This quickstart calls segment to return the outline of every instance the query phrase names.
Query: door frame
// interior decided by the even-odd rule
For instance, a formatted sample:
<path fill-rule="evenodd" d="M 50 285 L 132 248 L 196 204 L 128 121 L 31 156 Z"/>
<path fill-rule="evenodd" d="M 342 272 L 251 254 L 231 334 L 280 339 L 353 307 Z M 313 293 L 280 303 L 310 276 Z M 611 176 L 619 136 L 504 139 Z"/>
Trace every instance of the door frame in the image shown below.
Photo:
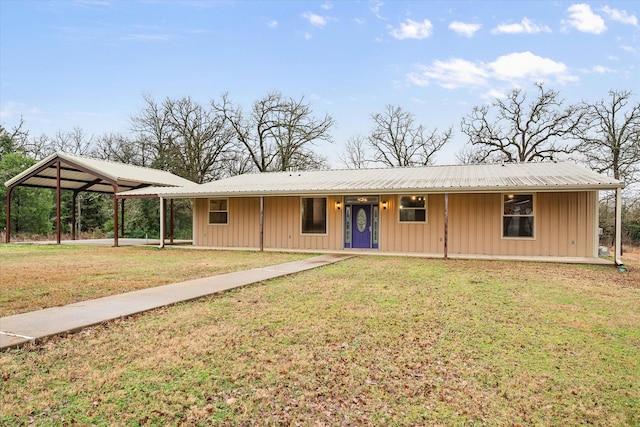
<path fill-rule="evenodd" d="M 371 225 L 370 248 L 356 248 L 365 250 L 369 249 L 374 250 L 379 250 L 380 222 L 380 196 L 345 196 L 343 199 L 344 210 L 343 217 L 343 247 L 346 249 L 353 249 L 353 232 L 352 219 L 355 214 L 353 206 L 366 205 L 370 206 L 370 215 Z"/>

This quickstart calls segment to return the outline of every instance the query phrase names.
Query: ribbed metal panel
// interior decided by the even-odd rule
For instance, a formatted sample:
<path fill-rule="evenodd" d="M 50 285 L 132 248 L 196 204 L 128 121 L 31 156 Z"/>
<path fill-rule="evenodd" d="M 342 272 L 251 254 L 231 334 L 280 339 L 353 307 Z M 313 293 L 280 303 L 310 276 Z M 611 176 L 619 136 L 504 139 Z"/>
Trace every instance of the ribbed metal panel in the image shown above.
<path fill-rule="evenodd" d="M 569 162 L 562 163 L 531 163 L 484 165 L 434 166 L 415 168 L 402 168 L 297 172 L 280 172 L 242 175 L 200 185 L 192 185 L 179 188 L 149 188 L 122 193 L 131 196 L 149 194 L 156 194 L 169 197 L 193 197 L 259 195 L 328 194 L 392 194 L 419 190 L 430 193 L 457 192 L 491 192 L 525 190 L 534 191 L 567 191 L 591 189 L 613 189 L 623 187 L 622 182 Z"/>

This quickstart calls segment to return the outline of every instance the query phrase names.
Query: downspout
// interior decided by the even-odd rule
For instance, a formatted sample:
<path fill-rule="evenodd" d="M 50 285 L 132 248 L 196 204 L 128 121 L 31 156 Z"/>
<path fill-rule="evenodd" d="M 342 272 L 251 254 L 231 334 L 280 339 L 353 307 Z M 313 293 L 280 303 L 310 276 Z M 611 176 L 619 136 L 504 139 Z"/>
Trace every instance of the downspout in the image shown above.
<path fill-rule="evenodd" d="M 444 259 L 448 259 L 448 228 L 449 224 L 448 219 L 449 214 L 448 211 L 448 193 L 445 193 L 444 196 Z"/>
<path fill-rule="evenodd" d="M 622 244 L 621 240 L 622 234 L 621 230 L 622 220 L 622 189 L 617 187 L 616 192 L 616 198 L 615 221 L 615 240 L 614 259 L 615 263 L 620 271 L 628 271 L 621 260 L 622 250 Z"/>
<path fill-rule="evenodd" d="M 260 196 L 260 209 L 259 226 L 259 230 L 260 252 L 264 251 L 264 196 Z"/>
<path fill-rule="evenodd" d="M 165 202 L 163 197 L 160 197 L 160 242 L 159 247 L 160 249 L 164 248 L 165 225 Z"/>
<path fill-rule="evenodd" d="M 10 239 L 11 221 L 10 222 L 11 214 L 11 196 L 13 188 L 13 186 L 9 186 L 7 190 L 6 209 L 6 228 L 5 243 L 10 243 Z"/>

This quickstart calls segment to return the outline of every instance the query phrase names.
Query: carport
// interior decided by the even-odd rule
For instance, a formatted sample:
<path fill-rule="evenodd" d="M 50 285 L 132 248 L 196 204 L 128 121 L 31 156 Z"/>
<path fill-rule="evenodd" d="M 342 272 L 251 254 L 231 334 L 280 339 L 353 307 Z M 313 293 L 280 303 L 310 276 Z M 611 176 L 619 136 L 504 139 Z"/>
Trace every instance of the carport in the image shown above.
<path fill-rule="evenodd" d="M 7 190 L 6 221 L 6 243 L 10 243 L 11 219 L 11 195 L 14 188 L 22 186 L 55 189 L 56 211 L 56 240 L 59 245 L 61 241 L 61 190 L 73 191 L 71 228 L 72 240 L 76 240 L 76 203 L 78 194 L 83 191 L 98 193 L 113 194 L 114 246 L 118 246 L 118 234 L 124 235 L 124 223 L 125 199 L 121 199 L 120 207 L 116 195 L 120 191 L 134 190 L 150 186 L 161 186 L 176 187 L 194 184 L 192 182 L 168 172 L 160 170 L 57 152 L 42 160 L 5 183 Z M 161 203 L 161 210 L 166 207 Z"/>

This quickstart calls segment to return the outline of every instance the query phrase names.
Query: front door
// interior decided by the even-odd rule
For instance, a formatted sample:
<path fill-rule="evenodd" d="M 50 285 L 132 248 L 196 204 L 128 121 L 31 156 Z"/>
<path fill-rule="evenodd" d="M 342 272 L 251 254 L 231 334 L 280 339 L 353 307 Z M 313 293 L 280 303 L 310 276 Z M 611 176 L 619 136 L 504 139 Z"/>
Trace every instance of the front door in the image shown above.
<path fill-rule="evenodd" d="M 372 213 L 371 205 L 352 205 L 352 248 L 372 248 L 371 239 L 372 241 L 372 218 L 371 211 Z"/>

